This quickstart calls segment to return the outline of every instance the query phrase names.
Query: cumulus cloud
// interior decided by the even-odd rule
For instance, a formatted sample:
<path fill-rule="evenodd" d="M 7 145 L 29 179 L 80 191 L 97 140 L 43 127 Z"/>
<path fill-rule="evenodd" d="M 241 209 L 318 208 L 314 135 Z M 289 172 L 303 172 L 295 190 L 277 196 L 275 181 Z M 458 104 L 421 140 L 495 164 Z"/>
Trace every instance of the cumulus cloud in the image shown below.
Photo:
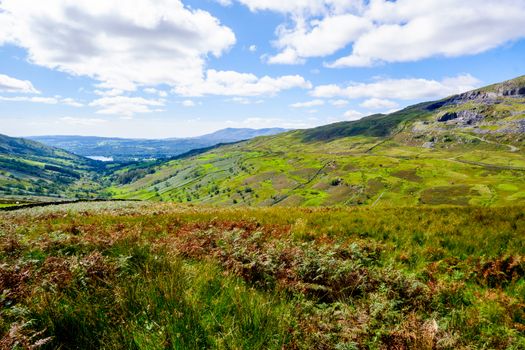
<path fill-rule="evenodd" d="M 295 108 L 308 108 L 317 106 L 321 106 L 325 104 L 325 101 L 323 100 L 317 99 L 309 101 L 295 103 L 290 105 L 290 107 Z"/>
<path fill-rule="evenodd" d="M 34 85 L 30 81 L 26 80 L 20 80 L 6 75 L 0 74 L 0 92 L 19 93 L 31 93 L 35 94 L 40 92 L 32 86 Z"/>
<path fill-rule="evenodd" d="M 368 20 L 351 14 L 329 16 L 321 20 L 314 20 L 310 21 L 298 20 L 295 26 L 291 29 L 284 26 L 279 27 L 277 31 L 278 35 L 278 39 L 274 43 L 282 52 L 268 59 L 268 63 L 295 64 L 304 61 L 305 58 L 316 57 L 323 57 L 332 54 L 345 47 L 367 31 L 371 26 Z"/>
<path fill-rule="evenodd" d="M 377 109 L 387 110 L 391 110 L 396 108 L 400 106 L 398 104 L 397 102 L 385 99 L 373 98 L 366 100 L 360 104 L 360 106 L 365 108 L 379 110 Z"/>
<path fill-rule="evenodd" d="M 358 99 L 362 98 L 371 99 L 389 99 L 410 100 L 426 98 L 440 98 L 474 89 L 479 85 L 480 81 L 470 75 L 462 75 L 452 78 L 446 78 L 440 81 L 417 78 L 397 79 L 386 79 L 377 81 L 370 83 L 353 83 L 346 86 L 342 86 L 334 84 L 318 86 L 311 91 L 311 95 L 320 98 L 333 98 L 340 97 L 350 99 Z"/>
<path fill-rule="evenodd" d="M 295 88 L 305 88 L 307 89 L 312 87 L 311 83 L 307 81 L 302 77 L 298 75 L 290 75 L 273 78 L 268 76 L 258 77 L 256 75 L 248 73 L 241 73 L 233 71 L 224 71 L 208 70 L 205 79 L 195 82 L 189 85 L 176 87 L 174 90 L 177 94 L 188 96 L 216 95 L 233 96 L 250 96 L 273 95 L 284 90 Z"/>
<path fill-rule="evenodd" d="M 436 56 L 453 57 L 480 53 L 518 39 L 525 37 L 525 27 L 522 22 L 525 17 L 525 2 L 520 0 L 484 0 L 482 4 L 477 0 L 293 0 L 286 1 L 275 0 L 236 0 L 253 11 L 273 11 L 287 15 L 287 21 L 276 28 L 277 38 L 274 43 L 279 52 L 267 58 L 267 62 L 285 64 L 303 64 L 308 57 L 325 57 L 349 48 L 351 53 L 325 65 L 332 68 L 353 66 L 362 67 L 384 62 L 401 62 L 414 61 Z"/>
<path fill-rule="evenodd" d="M 192 100 L 185 100 L 181 102 L 181 105 L 185 107 L 194 107 L 196 105 L 194 101 Z"/>
<path fill-rule="evenodd" d="M 163 83 L 170 85 L 186 85 L 201 78 L 207 55 L 220 56 L 235 43 L 235 36 L 231 29 L 221 24 L 219 20 L 206 11 L 185 7 L 181 0 L 129 0 L 125 5 L 119 0 L 51 0 L 45 1 L 19 0 L 2 0 L 0 4 L 0 22 L 1 26 L 0 43 L 9 43 L 25 48 L 32 63 L 76 75 L 87 76 L 100 81 L 99 88 L 128 90 L 135 90 L 137 85 L 155 85 Z"/>
<path fill-rule="evenodd" d="M 95 100 L 88 105 L 98 109 L 97 113 L 100 114 L 117 115 L 126 118 L 131 118 L 134 114 L 145 113 L 160 112 L 165 104 L 164 100 L 147 99 L 140 97 L 114 96 L 110 97 L 104 97 Z"/>
<path fill-rule="evenodd" d="M 378 62 L 399 62 L 414 61 L 435 56 L 453 57 L 481 53 L 510 41 L 525 37 L 525 28 L 522 23 L 525 16 L 525 2 L 513 0 L 485 0 L 482 5 L 477 0 L 399 0 L 395 2 L 381 0 L 371 1 L 371 3 L 364 16 L 375 23 L 373 29 L 359 37 L 354 43 L 351 54 L 338 59 L 328 66 L 334 67 L 357 66 L 368 66 Z"/>

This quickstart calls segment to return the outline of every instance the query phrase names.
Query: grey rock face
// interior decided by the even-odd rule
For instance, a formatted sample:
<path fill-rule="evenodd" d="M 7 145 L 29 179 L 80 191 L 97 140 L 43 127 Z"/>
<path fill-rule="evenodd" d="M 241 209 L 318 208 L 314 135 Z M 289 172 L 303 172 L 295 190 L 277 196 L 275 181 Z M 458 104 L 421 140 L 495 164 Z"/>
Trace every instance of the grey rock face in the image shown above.
<path fill-rule="evenodd" d="M 483 116 L 479 114 L 475 111 L 469 110 L 463 110 L 465 111 L 453 112 L 448 112 L 444 114 L 438 118 L 438 122 L 452 122 L 453 124 L 464 125 L 473 125 L 483 120 Z"/>
<path fill-rule="evenodd" d="M 454 112 L 447 112 L 438 118 L 438 122 L 445 122 L 456 119 L 458 118 L 458 114 Z"/>

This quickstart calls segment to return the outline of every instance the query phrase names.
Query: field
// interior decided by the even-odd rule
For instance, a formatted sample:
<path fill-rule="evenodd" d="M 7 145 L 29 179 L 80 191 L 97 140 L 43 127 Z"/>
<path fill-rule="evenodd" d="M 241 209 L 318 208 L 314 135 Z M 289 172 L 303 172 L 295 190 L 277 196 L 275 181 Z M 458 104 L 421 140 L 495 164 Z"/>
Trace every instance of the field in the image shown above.
<path fill-rule="evenodd" d="M 388 139 L 368 136 L 351 136 L 328 141 L 305 141 L 301 139 L 304 133 L 299 131 L 223 147 L 189 158 L 171 161 L 158 166 L 150 173 L 128 184 L 108 189 L 113 196 L 120 198 L 229 205 L 280 206 L 296 206 L 341 205 L 347 206 L 370 205 L 382 207 L 395 207 L 411 205 L 456 205 L 505 206 L 523 203 L 525 196 L 525 159 L 523 150 L 510 150 L 507 145 L 480 140 L 469 134 L 455 133 L 455 142 L 441 142 L 431 149 L 420 147 L 427 139 L 416 139 L 413 133 L 401 132 Z"/>
<path fill-rule="evenodd" d="M 218 208 L 146 202 L 120 202 L 116 203 L 81 203 L 0 213 L 0 287 L 1 293 L 0 348 L 123 349 L 525 349 L 525 208 L 520 206 L 487 208 L 447 206 L 436 208 L 247 208 Z"/>

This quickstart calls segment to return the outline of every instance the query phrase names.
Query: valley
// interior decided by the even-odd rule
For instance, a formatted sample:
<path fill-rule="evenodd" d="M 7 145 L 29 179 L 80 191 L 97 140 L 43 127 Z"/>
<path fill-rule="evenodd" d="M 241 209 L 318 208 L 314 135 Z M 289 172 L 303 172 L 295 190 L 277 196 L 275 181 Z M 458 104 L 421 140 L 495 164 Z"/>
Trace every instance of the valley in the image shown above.
<path fill-rule="evenodd" d="M 174 153 L 170 158 L 135 162 L 103 162 L 90 160 L 59 149 L 20 139 L 3 138 L 2 189 L 3 195 L 28 196 L 43 196 L 86 199 L 93 198 L 108 198 L 196 203 L 212 205 L 301 206 L 363 205 L 389 207 L 422 205 L 505 206 L 522 203 L 525 199 L 525 134 L 522 129 L 525 122 L 525 96 L 518 93 L 525 84 L 523 77 L 441 100 L 418 104 L 387 115 L 373 115 L 354 122 L 341 122 L 311 129 L 288 131 L 269 136 L 258 136 L 249 140 L 197 149 L 180 154 Z M 224 134 L 207 138 L 224 141 Z M 247 130 L 252 137 L 259 132 Z M 277 132 L 275 128 L 260 133 Z M 90 147 L 85 152 L 92 154 Z"/>
<path fill-rule="evenodd" d="M 126 2 L 114 0 L 0 0 L 0 350 L 525 350 L 525 0 L 134 0 Z"/>
<path fill-rule="evenodd" d="M 204 203 L 216 205 L 306 206 L 353 205 L 376 205 L 384 207 L 423 205 L 462 205 L 501 206 L 519 204 L 525 199 L 525 159 L 523 149 L 525 137 L 521 128 L 525 120 L 525 95 L 507 96 L 508 92 L 525 85 L 524 77 L 512 81 L 438 101 L 420 104 L 388 115 L 374 115 L 355 122 L 344 122 L 306 130 L 298 130 L 221 147 L 196 156 L 166 162 L 154 167 L 155 171 L 129 184 L 111 187 L 109 191 L 114 197 L 179 202 Z"/>

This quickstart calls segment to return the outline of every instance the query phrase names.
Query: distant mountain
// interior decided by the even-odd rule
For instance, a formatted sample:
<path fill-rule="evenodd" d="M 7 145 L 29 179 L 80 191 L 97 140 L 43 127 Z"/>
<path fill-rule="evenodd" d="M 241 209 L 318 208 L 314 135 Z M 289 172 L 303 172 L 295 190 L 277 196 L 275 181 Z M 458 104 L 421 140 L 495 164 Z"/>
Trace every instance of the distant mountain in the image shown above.
<path fill-rule="evenodd" d="M 273 135 L 287 131 L 286 129 L 276 128 L 259 129 L 239 128 L 227 128 L 213 133 L 197 137 L 189 138 L 154 139 L 136 139 L 72 136 L 38 136 L 28 137 L 29 139 L 43 143 L 50 146 L 61 148 L 75 154 L 87 157 L 97 157 L 94 159 L 104 159 L 122 162 L 151 159 L 155 159 L 170 158 L 187 152 L 194 149 L 205 148 L 221 143 L 228 143 L 251 139 L 255 137 Z"/>
<path fill-rule="evenodd" d="M 77 196 L 89 197 L 96 196 L 102 185 L 93 180 L 102 164 L 57 148 L 52 147 L 30 140 L 0 135 L 0 195 L 53 196 L 66 196 L 70 197 Z"/>
<path fill-rule="evenodd" d="M 268 136 L 275 135 L 289 130 L 281 128 L 266 128 L 262 129 L 240 128 L 226 128 L 212 133 L 194 138 L 192 139 L 205 140 L 210 140 L 219 143 L 237 142 L 238 141 L 251 139 L 257 137 L 264 136 Z"/>
<path fill-rule="evenodd" d="M 286 133 L 223 146 L 159 164 L 147 169 L 141 169 L 143 176 L 111 189 L 118 198 L 136 198 L 154 200 L 228 205 L 291 206 L 347 205 L 396 206 L 425 205 L 521 205 L 525 203 L 525 76 L 436 101 L 421 103 L 390 114 L 376 114 L 357 121 L 340 122 L 311 129 L 291 131 Z M 118 173 L 121 178 L 126 178 L 128 171 L 121 168 Z"/>

